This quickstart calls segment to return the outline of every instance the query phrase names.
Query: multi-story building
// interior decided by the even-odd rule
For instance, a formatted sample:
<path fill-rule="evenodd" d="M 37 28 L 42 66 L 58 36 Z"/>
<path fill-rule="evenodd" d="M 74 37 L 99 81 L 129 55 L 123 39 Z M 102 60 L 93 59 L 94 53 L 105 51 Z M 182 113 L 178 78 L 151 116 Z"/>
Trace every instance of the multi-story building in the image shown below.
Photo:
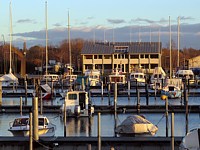
<path fill-rule="evenodd" d="M 140 68 L 146 73 L 152 73 L 154 68 L 157 67 L 161 66 L 161 54 L 162 46 L 161 42 L 109 42 L 103 43 L 85 42 L 81 53 L 83 62 L 83 73 L 84 73 L 86 69 L 100 69 L 102 72 L 102 74 L 111 72 L 115 69 L 117 68 L 121 68 L 122 72 L 130 73 L 134 68 Z"/>

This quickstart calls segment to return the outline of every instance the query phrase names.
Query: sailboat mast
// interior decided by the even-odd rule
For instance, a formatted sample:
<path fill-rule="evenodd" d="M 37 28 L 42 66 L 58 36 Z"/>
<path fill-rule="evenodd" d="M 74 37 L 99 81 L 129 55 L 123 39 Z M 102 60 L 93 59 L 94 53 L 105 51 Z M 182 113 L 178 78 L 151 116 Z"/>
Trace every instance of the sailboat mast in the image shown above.
<path fill-rule="evenodd" d="M 177 54 L 178 52 L 177 56 L 178 54 L 177 65 L 178 69 L 180 64 L 179 63 L 180 59 L 179 61 L 179 56 L 180 42 L 180 38 L 179 40 L 180 32 L 180 17 L 178 17 L 178 39 L 177 37 L 178 45 Z"/>
<path fill-rule="evenodd" d="M 46 71 L 45 71 L 47 76 L 48 72 L 48 67 L 47 69 L 48 65 L 48 36 L 47 27 L 48 29 L 47 23 L 48 19 L 47 21 L 47 0 L 45 3 L 45 15 L 46 29 Z"/>
<path fill-rule="evenodd" d="M 172 57 L 171 52 L 172 54 L 171 50 L 172 52 L 171 48 L 171 28 L 170 19 L 170 15 L 169 18 L 169 30 L 170 34 L 169 39 L 170 41 L 169 41 L 170 55 L 170 80 L 172 76 Z"/>
<path fill-rule="evenodd" d="M 70 72 L 70 79 L 71 77 L 71 49 L 70 36 L 70 25 L 69 22 L 70 22 L 69 18 L 70 20 L 69 15 L 69 10 L 68 12 L 68 42 L 69 46 L 68 44 L 69 48 L 69 60 L 70 70 L 69 74 Z"/>
<path fill-rule="evenodd" d="M 11 65 L 12 61 L 12 54 L 11 56 L 12 50 L 12 18 L 11 5 L 11 1 L 10 3 L 10 7 L 9 5 L 10 11 L 10 64 L 9 73 L 12 73 L 12 69 Z"/>

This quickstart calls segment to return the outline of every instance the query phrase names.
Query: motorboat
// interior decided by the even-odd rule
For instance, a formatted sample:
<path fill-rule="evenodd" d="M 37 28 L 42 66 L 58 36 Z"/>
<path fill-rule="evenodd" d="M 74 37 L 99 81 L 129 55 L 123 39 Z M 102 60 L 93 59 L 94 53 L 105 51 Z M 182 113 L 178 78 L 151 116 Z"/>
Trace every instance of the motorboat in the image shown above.
<path fill-rule="evenodd" d="M 29 128 L 30 124 L 29 120 L 29 116 L 21 116 L 16 118 L 15 117 L 14 121 L 13 121 L 9 123 L 10 128 L 7 130 L 10 131 L 13 135 L 14 136 L 29 136 Z M 50 123 L 50 122 L 46 116 L 38 116 L 38 135 L 41 136 L 53 136 L 55 135 L 55 131 L 56 127 L 54 124 Z"/>
<path fill-rule="evenodd" d="M 115 71 L 116 72 L 111 73 L 109 76 L 109 83 L 113 84 L 112 83 L 122 84 L 126 84 L 126 78 L 124 74 L 120 71 L 119 72 L 117 68 Z"/>
<path fill-rule="evenodd" d="M 61 111 L 63 114 L 65 109 L 66 111 L 66 114 L 68 117 L 73 116 L 77 117 L 82 116 L 87 116 L 87 117 L 91 116 L 94 112 L 94 107 L 89 103 L 88 92 L 84 91 L 68 91 L 66 94 L 65 98 L 65 102 L 61 107 Z M 66 110 L 65 108 L 65 103 L 66 105 Z"/>
<path fill-rule="evenodd" d="M 15 86 L 17 86 L 19 82 L 18 83 L 18 78 L 12 73 L 11 72 L 9 73 L 4 75 L 0 77 L 0 81 L 2 82 L 2 87 Z"/>
<path fill-rule="evenodd" d="M 134 72 L 130 73 L 130 81 L 132 86 L 135 86 L 136 84 L 137 81 L 137 85 L 140 86 L 144 86 L 145 84 L 146 79 L 145 78 L 145 74 L 141 72 Z"/>
<path fill-rule="evenodd" d="M 166 79 L 166 74 L 162 68 L 163 67 L 155 67 L 155 68 L 152 75 L 151 74 L 150 83 L 150 88 L 152 89 L 161 90 L 164 84 L 164 80 Z"/>
<path fill-rule="evenodd" d="M 100 86 L 101 84 L 101 79 L 100 78 L 101 74 L 99 70 L 89 70 L 89 69 L 85 71 L 85 76 L 88 77 L 90 87 L 91 86 Z"/>
<path fill-rule="evenodd" d="M 173 79 L 167 79 L 165 83 L 166 84 L 161 91 L 161 96 L 164 95 L 165 95 L 169 98 L 171 99 L 174 98 L 180 98 L 183 92 L 182 87 L 183 86 L 182 79 L 175 78 Z"/>
<path fill-rule="evenodd" d="M 179 78 L 181 78 L 183 80 L 189 80 L 190 85 L 191 84 L 194 84 L 195 82 L 195 78 L 194 74 L 192 70 L 178 70 L 176 73 L 176 77 Z"/>
<path fill-rule="evenodd" d="M 130 115 L 132 116 L 128 116 L 118 127 L 117 125 L 115 132 L 118 134 L 123 136 L 124 135 L 128 136 L 143 135 L 155 135 L 158 130 L 158 128 L 157 126 L 153 124 L 144 117 L 145 116 L 139 115 Z"/>
<path fill-rule="evenodd" d="M 189 131 L 191 132 L 187 133 L 187 134 L 182 140 L 182 141 L 179 147 L 179 150 L 199 150 L 200 148 L 200 142 L 199 144 L 200 136 L 200 128 L 196 128 L 191 130 Z"/>

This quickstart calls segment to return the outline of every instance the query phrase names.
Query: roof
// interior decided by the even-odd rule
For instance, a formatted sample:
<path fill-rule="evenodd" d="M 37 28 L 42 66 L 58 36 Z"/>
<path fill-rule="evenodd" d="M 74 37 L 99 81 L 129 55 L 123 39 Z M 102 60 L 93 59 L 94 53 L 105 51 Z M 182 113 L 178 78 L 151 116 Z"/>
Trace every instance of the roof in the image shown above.
<path fill-rule="evenodd" d="M 88 54 L 111 54 L 115 53 L 115 47 L 118 46 L 126 46 L 128 47 L 127 52 L 130 53 L 161 53 L 162 46 L 161 42 L 118 42 L 112 43 L 114 42 L 99 43 L 85 42 L 83 46 L 81 54 L 83 55 Z"/>
<path fill-rule="evenodd" d="M 18 78 L 16 77 L 11 73 L 7 74 L 6 74 L 0 77 L 0 81 L 4 82 L 9 81 L 11 81 L 18 82 Z"/>

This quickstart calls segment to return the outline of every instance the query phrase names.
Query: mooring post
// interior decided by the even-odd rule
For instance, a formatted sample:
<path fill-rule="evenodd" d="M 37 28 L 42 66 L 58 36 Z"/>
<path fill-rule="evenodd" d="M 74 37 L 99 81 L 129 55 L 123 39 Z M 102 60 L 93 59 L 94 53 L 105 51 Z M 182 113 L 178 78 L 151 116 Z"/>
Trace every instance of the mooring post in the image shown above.
<path fill-rule="evenodd" d="M 33 123 L 32 119 L 33 121 L 32 117 L 32 113 L 29 113 L 29 150 L 32 150 L 33 148 L 33 142 L 32 138 L 33 138 L 32 134 L 33 130 L 32 132 L 33 128 L 32 130 L 33 126 L 32 128 L 32 121 Z"/>
<path fill-rule="evenodd" d="M 128 100 L 130 100 L 130 78 L 128 81 Z"/>
<path fill-rule="evenodd" d="M 20 114 L 22 117 L 22 97 L 20 97 Z"/>
<path fill-rule="evenodd" d="M 27 81 L 25 80 L 24 84 L 25 82 L 25 103 L 27 106 Z"/>
<path fill-rule="evenodd" d="M 87 150 L 92 150 L 91 144 L 87 144 Z"/>
<path fill-rule="evenodd" d="M 186 99 L 185 104 L 185 105 L 186 113 L 185 111 L 186 119 L 186 135 L 188 132 L 188 100 L 187 91 L 185 95 L 186 95 L 185 101 Z"/>
<path fill-rule="evenodd" d="M 103 88 L 103 81 L 101 81 L 101 100 L 103 100 L 104 89 Z"/>
<path fill-rule="evenodd" d="M 38 141 L 39 138 L 38 133 L 38 97 L 34 97 L 33 100 L 32 104 L 33 102 L 33 136 L 34 140 Z"/>
<path fill-rule="evenodd" d="M 185 79 L 184 86 L 184 106 L 186 103 L 186 92 L 187 94 L 186 89 L 186 81 Z"/>
<path fill-rule="evenodd" d="M 117 83 L 115 81 L 115 86 L 114 91 L 115 89 L 114 94 L 114 109 L 116 113 L 117 109 Z"/>
<path fill-rule="evenodd" d="M 147 81 L 145 80 L 145 91 L 146 91 L 146 104 L 148 106 L 149 105 L 149 92 L 148 92 L 148 84 L 147 84 Z M 146 78 L 145 78 L 146 79 Z"/>
<path fill-rule="evenodd" d="M 166 137 L 168 137 L 168 96 L 165 100 L 165 104 L 166 110 L 165 115 L 166 113 Z"/>
<path fill-rule="evenodd" d="M 67 118 L 66 113 L 66 99 L 64 102 L 64 137 L 66 137 L 66 116 Z"/>
<path fill-rule="evenodd" d="M 117 137 L 116 129 L 117 127 L 117 112 L 114 112 L 114 118 L 115 122 L 114 127 L 115 137 Z"/>
<path fill-rule="evenodd" d="M 42 116 L 43 112 L 43 105 L 42 94 L 42 90 L 40 90 L 40 113 Z"/>
<path fill-rule="evenodd" d="M 156 102 L 157 90 L 157 86 L 155 81 L 154 83 L 154 94 L 155 98 L 154 96 L 155 100 Z"/>
<path fill-rule="evenodd" d="M 140 114 L 140 92 L 141 91 L 137 90 L 137 114 Z"/>
<path fill-rule="evenodd" d="M 0 80 L 0 106 L 2 106 L 2 82 Z"/>
<path fill-rule="evenodd" d="M 100 119 L 101 115 L 99 111 L 98 116 L 98 150 L 101 150 L 101 117 Z"/>
<path fill-rule="evenodd" d="M 174 150 L 174 113 L 172 113 L 171 116 L 171 150 Z"/>
<path fill-rule="evenodd" d="M 110 85 L 111 83 L 109 81 L 108 88 L 108 105 L 110 106 L 111 105 L 110 98 Z"/>

